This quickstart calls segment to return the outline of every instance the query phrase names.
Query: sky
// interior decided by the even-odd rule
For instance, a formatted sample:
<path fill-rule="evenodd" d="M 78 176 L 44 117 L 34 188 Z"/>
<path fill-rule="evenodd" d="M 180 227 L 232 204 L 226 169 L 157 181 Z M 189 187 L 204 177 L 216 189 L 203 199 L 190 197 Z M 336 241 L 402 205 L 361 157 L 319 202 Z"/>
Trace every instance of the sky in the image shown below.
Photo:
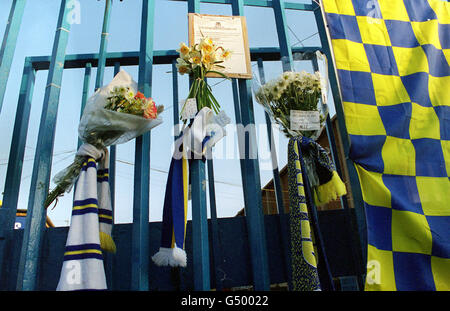
<path fill-rule="evenodd" d="M 51 55 L 60 2 L 56 0 L 28 0 L 26 5 L 0 118 L 0 192 L 4 189 L 9 154 L 24 60 L 28 56 L 44 56 Z M 215 191 L 218 217 L 233 217 L 244 205 L 237 141 L 231 83 L 220 79 L 209 79 L 214 95 L 232 121 L 227 127 L 227 136 L 215 147 L 214 156 Z M 150 221 L 161 221 L 165 188 L 173 147 L 173 119 L 172 78 L 170 65 L 155 65 L 153 69 L 152 96 L 157 104 L 163 104 L 167 109 L 161 114 L 164 122 L 151 131 Z M 77 131 L 80 114 L 84 69 L 70 69 L 64 71 L 57 120 L 51 177 L 69 165 L 73 161 L 77 145 Z M 181 42 L 188 42 L 187 2 L 155 0 L 154 50 L 176 50 Z M 112 9 L 107 52 L 139 51 L 139 44 L 142 0 L 125 0 L 121 2 L 115 0 Z M 66 54 L 98 53 L 105 1 L 79 0 L 80 4 L 80 24 L 72 24 Z M 27 209 L 32 170 L 48 71 L 38 71 L 33 95 L 20 190 L 18 208 Z M 132 223 L 134 155 L 135 145 L 134 140 L 117 147 L 117 168 L 114 218 L 116 223 Z M 268 8 L 244 7 L 250 47 L 279 47 L 273 10 Z M 313 13 L 287 10 L 286 17 L 288 22 L 290 39 L 293 46 L 321 46 Z M 261 182 L 262 187 L 273 178 L 263 107 L 254 101 Z M 69 193 L 60 199 L 56 207 L 48 209 L 48 215 L 56 226 L 69 226 L 73 193 Z M 287 162 L 287 139 L 278 131 L 274 131 L 277 141 L 276 148 L 280 170 Z M 231 15 L 231 5 L 207 4 L 201 3 L 200 14 Z M 0 37 L 4 34 L 12 0 L 1 0 L 0 5 Z M 281 62 L 264 62 L 266 81 L 274 78 L 282 72 Z M 179 76 L 179 99 L 186 97 L 188 90 L 188 76 Z M 295 61 L 294 70 L 313 72 L 310 61 Z M 138 66 L 121 67 L 137 81 Z M 107 66 L 104 77 L 105 86 L 113 77 L 113 68 Z M 89 95 L 93 94 L 96 72 L 95 67 L 92 71 Z M 290 0 L 290 2 L 311 3 L 307 0 Z M 257 72 L 256 63 L 252 63 L 252 69 Z M 50 188 L 55 186 L 51 181 Z"/>

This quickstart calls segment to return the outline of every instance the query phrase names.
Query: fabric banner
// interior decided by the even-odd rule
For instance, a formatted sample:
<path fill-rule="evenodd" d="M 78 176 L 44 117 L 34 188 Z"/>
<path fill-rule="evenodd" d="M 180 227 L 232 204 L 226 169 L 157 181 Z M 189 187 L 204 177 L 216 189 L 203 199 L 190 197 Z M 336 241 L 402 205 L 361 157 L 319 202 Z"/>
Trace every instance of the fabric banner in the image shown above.
<path fill-rule="evenodd" d="M 323 0 L 322 3 L 331 41 L 342 98 L 347 129 L 351 140 L 350 158 L 354 161 L 360 179 L 368 229 L 368 257 L 365 290 L 450 290 L 450 96 L 450 3 L 437 0 Z"/>

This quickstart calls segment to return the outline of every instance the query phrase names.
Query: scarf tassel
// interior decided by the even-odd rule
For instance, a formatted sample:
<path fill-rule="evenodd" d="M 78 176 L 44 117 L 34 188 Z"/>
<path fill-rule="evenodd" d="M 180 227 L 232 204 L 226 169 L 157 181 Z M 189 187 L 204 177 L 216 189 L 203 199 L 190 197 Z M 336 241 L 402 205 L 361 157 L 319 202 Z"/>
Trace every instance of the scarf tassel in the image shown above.
<path fill-rule="evenodd" d="M 157 266 L 167 266 L 178 267 L 176 266 L 187 267 L 187 258 L 185 250 L 178 247 L 176 245 L 172 248 L 160 247 L 158 252 L 151 258 Z"/>
<path fill-rule="evenodd" d="M 332 171 L 332 178 L 327 183 L 317 186 L 314 192 L 314 200 L 316 206 L 322 206 L 337 199 L 342 196 L 347 194 L 346 187 L 339 176 L 336 171 Z"/>
<path fill-rule="evenodd" d="M 100 232 L 99 234 L 100 240 L 100 246 L 102 250 L 112 253 L 116 253 L 116 246 L 114 241 L 112 237 L 108 234 L 104 232 Z"/>

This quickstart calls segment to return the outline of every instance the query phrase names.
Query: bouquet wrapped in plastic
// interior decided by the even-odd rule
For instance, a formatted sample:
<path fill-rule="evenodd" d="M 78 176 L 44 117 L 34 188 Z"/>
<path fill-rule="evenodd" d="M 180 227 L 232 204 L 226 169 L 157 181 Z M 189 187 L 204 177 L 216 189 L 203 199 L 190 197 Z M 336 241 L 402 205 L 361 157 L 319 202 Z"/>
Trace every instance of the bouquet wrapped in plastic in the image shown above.
<path fill-rule="evenodd" d="M 327 84 L 325 78 L 318 72 L 313 74 L 305 72 L 292 72 L 288 71 L 283 73 L 279 77 L 261 85 L 254 76 L 256 102 L 262 105 L 272 120 L 280 126 L 282 131 L 290 140 L 296 140 L 298 152 L 291 151 L 292 157 L 300 157 L 314 197 L 315 205 L 320 206 L 336 199 L 346 193 L 345 187 L 337 173 L 334 164 L 328 156 L 328 152 L 315 141 L 319 136 L 324 126 L 328 113 L 328 108 L 326 104 Z M 292 149 L 294 144 L 290 142 Z"/>
<path fill-rule="evenodd" d="M 107 146 L 125 143 L 141 135 L 162 123 L 159 113 L 163 111 L 164 107 L 156 105 L 152 98 L 147 98 L 141 93 L 137 91 L 137 84 L 128 73 L 124 71 L 120 71 L 109 84 L 97 90 L 88 100 L 79 124 L 78 133 L 81 140 L 84 144 L 99 150 L 104 150 Z M 76 155 L 73 163 L 55 176 L 53 180 L 57 186 L 49 194 L 44 204 L 46 208 L 59 196 L 65 192 L 69 192 L 78 177 L 86 155 L 79 151 L 85 148 L 80 148 Z"/>

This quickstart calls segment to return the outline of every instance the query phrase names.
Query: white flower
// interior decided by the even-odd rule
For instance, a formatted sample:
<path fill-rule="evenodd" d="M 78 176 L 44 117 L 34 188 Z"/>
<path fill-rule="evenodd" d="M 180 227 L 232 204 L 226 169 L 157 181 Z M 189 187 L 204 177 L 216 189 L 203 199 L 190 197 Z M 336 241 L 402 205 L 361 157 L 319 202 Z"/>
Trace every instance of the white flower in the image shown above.
<path fill-rule="evenodd" d="M 287 71 L 283 73 L 281 77 L 283 79 L 287 81 L 289 81 L 293 78 L 294 74 L 294 73 L 290 71 Z"/>
<path fill-rule="evenodd" d="M 134 98 L 135 94 L 134 93 L 132 90 L 128 90 L 125 94 L 125 98 L 130 101 Z"/>

